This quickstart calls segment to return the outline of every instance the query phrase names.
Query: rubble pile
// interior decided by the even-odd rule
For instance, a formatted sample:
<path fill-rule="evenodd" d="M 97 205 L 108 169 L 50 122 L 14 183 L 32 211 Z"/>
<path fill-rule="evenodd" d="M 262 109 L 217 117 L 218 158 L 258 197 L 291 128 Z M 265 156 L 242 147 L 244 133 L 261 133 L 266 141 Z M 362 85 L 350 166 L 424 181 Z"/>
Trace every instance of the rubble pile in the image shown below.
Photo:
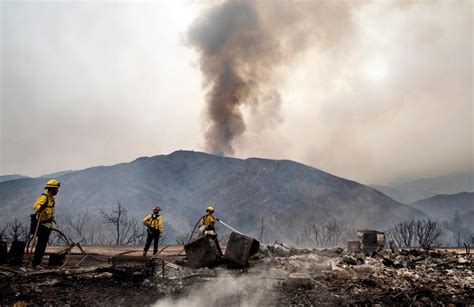
<path fill-rule="evenodd" d="M 55 306 L 74 305 L 90 306 L 107 305 L 126 305 L 131 302 L 142 302 L 149 305 L 160 298 L 161 294 L 150 291 L 150 287 L 142 282 L 149 276 L 149 272 L 144 273 L 140 270 L 132 271 L 108 270 L 102 270 L 95 268 L 86 269 L 68 270 L 56 273 L 49 271 L 40 271 L 36 274 L 22 274 L 8 275 L 0 274 L 0 305 L 10 305 L 19 304 L 19 306 L 36 305 L 51 305 Z M 164 287 L 171 287 L 167 284 L 162 283 Z"/>
<path fill-rule="evenodd" d="M 340 248 L 320 250 L 314 249 L 293 249 L 275 245 L 262 247 L 258 253 L 251 257 L 247 267 L 236 268 L 225 263 L 208 268 L 192 268 L 182 256 L 166 256 L 166 261 L 157 259 L 151 267 L 149 262 L 132 261 L 134 256 L 122 256 L 113 264 L 103 264 L 95 266 L 69 267 L 59 270 L 30 271 L 19 274 L 0 269 L 0 305 L 11 305 L 23 301 L 29 304 L 50 305 L 115 305 L 148 305 L 161 302 L 165 305 L 185 300 L 182 305 L 196 304 L 198 296 L 213 297 L 214 301 L 205 301 L 209 305 L 238 305 L 242 301 L 251 302 L 256 306 L 262 305 L 379 304 L 474 304 L 473 256 L 442 251 L 400 250 L 397 254 L 387 250 L 378 251 L 369 255 Z"/>
<path fill-rule="evenodd" d="M 268 266 L 281 269 L 280 276 L 293 274 L 297 272 L 304 272 L 312 282 L 312 289 L 301 289 L 297 287 L 287 287 L 288 283 L 279 286 L 281 293 L 277 300 L 283 304 L 347 303 L 351 304 L 380 303 L 390 304 L 395 303 L 437 303 L 441 304 L 458 303 L 474 303 L 474 279 L 472 274 L 474 270 L 472 255 L 461 255 L 451 252 L 433 251 L 425 252 L 418 250 L 402 250 L 400 254 L 394 254 L 388 251 L 379 251 L 367 257 L 361 253 L 350 252 L 339 249 L 314 251 L 304 255 L 296 255 L 285 258 L 277 257 L 273 259 L 266 259 L 262 262 L 271 262 Z"/>

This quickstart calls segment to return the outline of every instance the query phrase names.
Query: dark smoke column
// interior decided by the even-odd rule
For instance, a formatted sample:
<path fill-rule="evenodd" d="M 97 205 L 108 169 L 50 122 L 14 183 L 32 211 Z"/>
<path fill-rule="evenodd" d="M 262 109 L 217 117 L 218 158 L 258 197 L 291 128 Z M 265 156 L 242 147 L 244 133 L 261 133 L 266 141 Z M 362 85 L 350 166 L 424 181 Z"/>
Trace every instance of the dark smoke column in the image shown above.
<path fill-rule="evenodd" d="M 188 33 L 188 41 L 196 49 L 200 56 L 200 67 L 205 79 L 208 127 L 205 133 L 206 151 L 220 155 L 234 155 L 233 141 L 245 132 L 246 127 L 241 110 L 241 106 L 262 107 L 265 111 L 258 116 L 260 122 L 267 123 L 279 116 L 280 96 L 277 89 L 274 71 L 276 67 L 290 62 L 314 40 L 320 48 L 334 48 L 350 27 L 351 6 L 343 0 L 333 1 L 274 1 L 237 0 L 220 2 L 208 10 L 194 22 Z"/>
<path fill-rule="evenodd" d="M 261 85 L 268 81 L 271 71 L 272 63 L 276 58 L 274 47 L 271 37 L 265 30 L 259 19 L 255 4 L 251 1 L 228 1 L 216 5 L 195 21 L 188 33 L 188 40 L 200 55 L 200 68 L 205 78 L 205 85 L 208 90 L 206 97 L 207 105 L 208 127 L 205 133 L 206 151 L 220 155 L 232 155 L 234 151 L 232 144 L 234 139 L 244 133 L 246 126 L 240 108 L 244 104 L 257 104 L 262 91 Z"/>

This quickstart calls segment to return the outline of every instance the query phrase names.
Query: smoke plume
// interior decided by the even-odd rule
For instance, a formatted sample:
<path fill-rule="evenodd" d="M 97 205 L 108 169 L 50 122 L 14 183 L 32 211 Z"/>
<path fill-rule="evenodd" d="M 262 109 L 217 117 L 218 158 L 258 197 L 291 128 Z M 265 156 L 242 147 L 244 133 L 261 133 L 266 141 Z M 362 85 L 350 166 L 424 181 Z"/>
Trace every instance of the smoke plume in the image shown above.
<path fill-rule="evenodd" d="M 205 150 L 220 155 L 234 155 L 233 142 L 246 131 L 246 122 L 241 109 L 247 105 L 251 111 L 263 110 L 256 120 L 271 124 L 278 118 L 281 101 L 278 91 L 278 69 L 292 60 L 305 49 L 309 42 L 315 40 L 322 45 L 328 46 L 339 43 L 349 28 L 350 16 L 350 6 L 343 1 L 331 2 L 306 2 L 288 1 L 275 3 L 271 1 L 260 1 L 240 0 L 242 1 L 224 1 L 207 9 L 193 24 L 188 33 L 188 41 L 196 50 L 200 56 L 200 68 L 204 77 L 204 86 L 207 90 L 206 100 L 207 104 L 206 114 L 208 119 L 205 135 Z M 272 111 L 267 107 L 257 108 L 263 101 L 266 106 L 272 106 Z M 318 27 L 313 27 L 316 19 Z"/>

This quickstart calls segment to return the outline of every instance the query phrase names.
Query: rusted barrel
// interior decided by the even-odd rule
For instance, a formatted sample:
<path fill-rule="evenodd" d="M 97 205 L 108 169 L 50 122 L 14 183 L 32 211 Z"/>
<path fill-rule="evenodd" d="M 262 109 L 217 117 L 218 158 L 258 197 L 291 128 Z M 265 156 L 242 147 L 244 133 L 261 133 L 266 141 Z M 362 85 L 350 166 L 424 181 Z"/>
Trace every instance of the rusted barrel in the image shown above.
<path fill-rule="evenodd" d="M 229 239 L 225 252 L 224 259 L 238 265 L 243 266 L 247 266 L 249 258 L 259 250 L 259 242 L 253 238 L 233 232 L 232 232 Z"/>

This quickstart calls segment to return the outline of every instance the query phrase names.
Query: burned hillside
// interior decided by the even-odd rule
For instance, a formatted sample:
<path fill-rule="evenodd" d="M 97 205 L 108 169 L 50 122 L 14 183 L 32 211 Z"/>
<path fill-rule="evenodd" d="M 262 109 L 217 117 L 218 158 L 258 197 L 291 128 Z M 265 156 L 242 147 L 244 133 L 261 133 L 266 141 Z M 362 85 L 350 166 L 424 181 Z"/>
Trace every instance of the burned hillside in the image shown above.
<path fill-rule="evenodd" d="M 68 173 L 57 178 L 64 187 L 57 196 L 57 223 L 65 232 L 70 219 L 87 215 L 86 228 L 105 235 L 106 231 L 100 212 L 113 210 L 118 200 L 129 213 L 129 219 L 138 220 L 148 212 L 150 204 L 160 203 L 167 235 L 167 244 L 174 244 L 176 236 L 189 232 L 201 213 L 202 207 L 209 203 L 214 204 L 220 217 L 252 236 L 259 237 L 258 230 L 263 216 L 268 241 L 301 241 L 304 228 L 334 220 L 352 228 L 374 227 L 378 229 L 386 229 L 407 219 L 423 219 L 428 217 L 418 210 L 395 201 L 381 193 L 366 186 L 293 161 L 284 160 L 224 158 L 199 152 L 177 151 L 169 155 L 140 158 L 134 161 L 106 167 L 97 167 Z M 0 226 L 17 219 L 24 222 L 34 200 L 44 184 L 43 179 L 25 178 L 0 183 L 0 206 L 7 214 L 0 217 Z M 105 237 L 103 242 L 89 242 L 89 244 L 108 244 Z"/>

